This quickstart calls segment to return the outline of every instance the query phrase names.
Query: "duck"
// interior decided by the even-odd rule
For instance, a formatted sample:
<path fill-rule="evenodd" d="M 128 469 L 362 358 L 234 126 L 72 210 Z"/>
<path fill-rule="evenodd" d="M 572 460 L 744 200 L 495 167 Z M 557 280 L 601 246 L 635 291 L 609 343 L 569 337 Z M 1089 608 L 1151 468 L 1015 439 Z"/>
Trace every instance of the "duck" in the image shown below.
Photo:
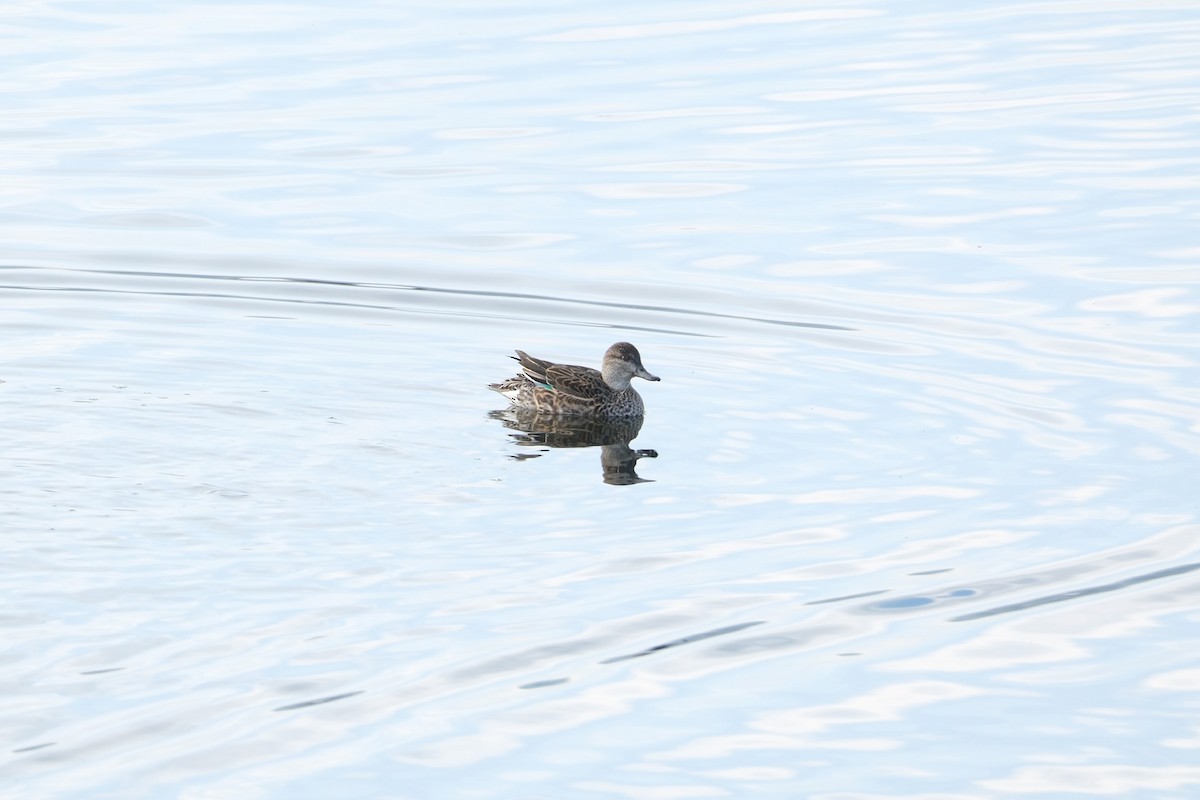
<path fill-rule="evenodd" d="M 562 364 L 533 357 L 518 349 L 513 357 L 521 366 L 521 373 L 502 382 L 490 384 L 489 388 L 505 396 L 514 408 L 561 416 L 620 417 L 641 417 L 645 412 L 643 400 L 630 383 L 636 377 L 656 383 L 662 379 L 646 371 L 636 346 L 628 342 L 616 342 L 605 351 L 599 371 L 590 367 Z"/>

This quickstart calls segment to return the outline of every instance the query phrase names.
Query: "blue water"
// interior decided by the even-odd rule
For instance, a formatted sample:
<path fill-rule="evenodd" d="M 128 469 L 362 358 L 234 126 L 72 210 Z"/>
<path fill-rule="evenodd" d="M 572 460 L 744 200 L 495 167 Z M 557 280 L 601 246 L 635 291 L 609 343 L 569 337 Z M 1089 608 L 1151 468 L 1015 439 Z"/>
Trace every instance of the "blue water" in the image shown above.
<path fill-rule="evenodd" d="M 1199 136 L 1200 16 L 1189 3 L 856 4 L 285 4 L 25 2 L 4 12 L 0 214 L 0 434 L 0 633 L 0 792 L 19 798 L 807 798 L 1194 797 L 1200 788 L 1196 627 L 1200 584 L 1200 370 Z M 638 382 L 649 412 L 635 438 L 605 448 L 507 426 L 488 384 L 513 374 L 512 351 L 593 367 L 617 340 L 633 341 L 660 383 Z M 614 472 L 621 446 L 655 453 Z"/>

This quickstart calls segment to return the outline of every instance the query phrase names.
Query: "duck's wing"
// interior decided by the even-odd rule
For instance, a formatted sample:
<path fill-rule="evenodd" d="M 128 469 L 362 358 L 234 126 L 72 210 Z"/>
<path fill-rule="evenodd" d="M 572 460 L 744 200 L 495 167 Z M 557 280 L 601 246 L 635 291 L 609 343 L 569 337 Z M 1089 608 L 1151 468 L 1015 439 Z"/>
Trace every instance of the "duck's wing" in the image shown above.
<path fill-rule="evenodd" d="M 531 356 L 517 349 L 517 359 L 526 378 L 545 388 L 583 400 L 590 400 L 603 395 L 607 389 L 600 372 L 594 369 L 581 366 L 558 364 Z"/>
<path fill-rule="evenodd" d="M 545 381 L 546 370 L 556 365 L 552 362 L 530 356 L 522 350 L 516 350 L 517 356 L 513 357 L 520 365 L 524 374 L 532 380 L 540 383 Z"/>
<path fill-rule="evenodd" d="M 565 365 L 551 365 L 545 372 L 546 381 L 553 390 L 583 400 L 594 400 L 604 396 L 608 389 L 599 371 L 588 367 Z"/>

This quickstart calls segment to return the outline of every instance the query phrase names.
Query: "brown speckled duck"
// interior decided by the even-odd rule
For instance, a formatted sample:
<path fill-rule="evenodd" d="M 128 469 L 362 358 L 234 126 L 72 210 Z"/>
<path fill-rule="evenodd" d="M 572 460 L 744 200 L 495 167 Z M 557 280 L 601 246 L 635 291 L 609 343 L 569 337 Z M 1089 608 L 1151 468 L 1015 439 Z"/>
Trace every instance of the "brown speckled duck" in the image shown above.
<path fill-rule="evenodd" d="M 651 374 L 643 367 L 638 349 L 628 342 L 617 342 L 606 350 L 600 371 L 588 367 L 558 364 L 533 357 L 517 349 L 515 358 L 522 368 L 521 374 L 488 387 L 503 395 L 517 408 L 558 415 L 609 417 L 628 417 L 644 415 L 644 405 L 641 397 L 631 385 L 632 378 L 639 377 L 649 381 L 660 381 L 659 377 Z"/>

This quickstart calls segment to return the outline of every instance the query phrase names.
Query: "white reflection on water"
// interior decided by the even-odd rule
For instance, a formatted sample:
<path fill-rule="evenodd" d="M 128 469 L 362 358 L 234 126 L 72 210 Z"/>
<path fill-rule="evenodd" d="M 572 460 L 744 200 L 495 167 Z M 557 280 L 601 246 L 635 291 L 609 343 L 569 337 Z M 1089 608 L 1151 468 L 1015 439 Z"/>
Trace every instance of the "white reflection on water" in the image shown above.
<path fill-rule="evenodd" d="M 1194 479 L 1200 432 L 1196 378 L 1195 99 L 1200 23 L 1189 4 L 1133 3 L 878 7 L 749 5 L 481 6 L 94 6 L 38 1 L 10 12 L 1 199 L 5 536 L 0 564 L 5 789 L 20 797 L 974 797 L 1033 794 L 1189 796 L 1196 786 L 1194 608 L 1199 585 Z M 579 364 L 619 337 L 635 341 L 663 378 L 636 433 L 597 437 L 548 425 L 506 428 L 485 385 L 504 376 L 514 347 Z"/>

